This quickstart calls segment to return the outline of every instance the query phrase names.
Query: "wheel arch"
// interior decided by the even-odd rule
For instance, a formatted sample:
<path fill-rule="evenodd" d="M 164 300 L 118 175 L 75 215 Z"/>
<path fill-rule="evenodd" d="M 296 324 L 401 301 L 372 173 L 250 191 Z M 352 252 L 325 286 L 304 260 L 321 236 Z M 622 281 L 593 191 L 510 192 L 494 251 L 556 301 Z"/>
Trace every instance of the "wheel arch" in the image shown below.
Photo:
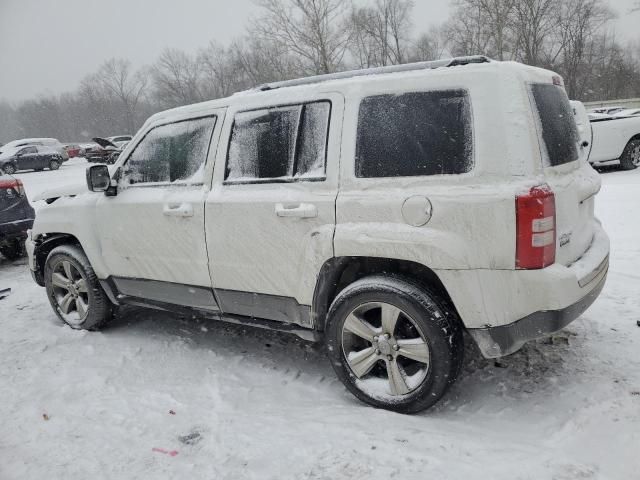
<path fill-rule="evenodd" d="M 44 267 L 49 253 L 55 248 L 61 245 L 75 245 L 82 249 L 81 243 L 74 235 L 66 233 L 49 233 L 40 237 L 36 242 L 34 250 L 34 255 L 36 271 L 35 272 L 36 279 L 39 285 L 44 286 Z"/>
<path fill-rule="evenodd" d="M 453 305 L 451 298 L 444 285 L 436 273 L 428 267 L 420 263 L 404 260 L 381 257 L 355 256 L 344 256 L 330 258 L 322 266 L 318 275 L 314 291 L 311 316 L 315 330 L 324 331 L 325 327 L 327 314 L 332 302 L 341 291 L 350 284 L 359 279 L 374 274 L 392 274 L 401 275 L 414 280 L 423 285 L 427 285 L 434 289 L 448 302 Z"/>

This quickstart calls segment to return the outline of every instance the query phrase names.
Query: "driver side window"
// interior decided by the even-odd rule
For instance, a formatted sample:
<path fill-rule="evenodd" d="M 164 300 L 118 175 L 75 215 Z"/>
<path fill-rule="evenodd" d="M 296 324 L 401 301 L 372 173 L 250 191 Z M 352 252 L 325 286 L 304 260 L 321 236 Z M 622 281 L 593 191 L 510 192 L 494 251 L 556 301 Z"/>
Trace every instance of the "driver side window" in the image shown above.
<path fill-rule="evenodd" d="M 156 127 L 150 130 L 130 155 L 125 165 L 125 183 L 130 185 L 137 184 L 169 183 L 174 182 L 202 183 L 204 168 L 211 138 L 216 122 L 216 116 L 191 119 L 164 125 Z"/>

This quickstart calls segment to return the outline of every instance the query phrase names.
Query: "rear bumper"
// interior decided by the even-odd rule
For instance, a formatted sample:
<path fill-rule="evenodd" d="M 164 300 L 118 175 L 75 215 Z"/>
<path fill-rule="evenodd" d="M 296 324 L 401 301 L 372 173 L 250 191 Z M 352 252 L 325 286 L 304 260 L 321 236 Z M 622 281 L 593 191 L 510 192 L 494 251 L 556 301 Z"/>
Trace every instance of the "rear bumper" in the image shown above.
<path fill-rule="evenodd" d="M 34 221 L 33 217 L 28 219 L 26 219 L 13 222 L 5 223 L 0 224 L 0 240 L 16 238 L 27 238 L 27 232 L 32 226 Z"/>
<path fill-rule="evenodd" d="M 599 223 L 595 220 L 593 240 L 588 250 L 574 263 L 567 266 L 557 263 L 543 269 L 533 270 L 499 270 L 495 269 L 456 271 L 437 271 L 467 330 L 476 341 L 482 352 L 488 358 L 500 357 L 515 352 L 527 341 L 542 337 L 561 329 L 576 318 L 593 303 L 602 289 L 606 279 L 609 262 L 609 238 Z"/>
<path fill-rule="evenodd" d="M 511 354 L 518 350 L 528 341 L 547 336 L 562 329 L 582 314 L 596 300 L 603 288 L 606 280 L 606 275 L 608 268 L 608 256 L 600 271 L 594 276 L 599 278 L 595 286 L 583 297 L 576 302 L 564 308 L 556 310 L 544 310 L 535 312 L 510 324 L 495 327 L 468 329 L 468 331 L 475 340 L 483 355 L 488 358 L 496 358 Z"/>

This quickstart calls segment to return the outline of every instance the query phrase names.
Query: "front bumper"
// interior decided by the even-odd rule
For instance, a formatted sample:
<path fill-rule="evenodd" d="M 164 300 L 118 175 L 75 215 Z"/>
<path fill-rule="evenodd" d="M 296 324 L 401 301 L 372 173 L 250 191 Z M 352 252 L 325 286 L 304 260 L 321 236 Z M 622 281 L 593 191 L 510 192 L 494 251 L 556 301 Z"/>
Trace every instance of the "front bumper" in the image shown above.
<path fill-rule="evenodd" d="M 605 285 L 608 268 L 608 256 L 593 277 L 598 282 L 587 294 L 576 302 L 566 307 L 556 310 L 545 310 L 535 312 L 510 324 L 493 327 L 467 329 L 477 344 L 483 355 L 487 358 L 496 358 L 511 354 L 520 349 L 526 342 L 549 335 L 560 330 L 577 318 L 596 300 Z"/>

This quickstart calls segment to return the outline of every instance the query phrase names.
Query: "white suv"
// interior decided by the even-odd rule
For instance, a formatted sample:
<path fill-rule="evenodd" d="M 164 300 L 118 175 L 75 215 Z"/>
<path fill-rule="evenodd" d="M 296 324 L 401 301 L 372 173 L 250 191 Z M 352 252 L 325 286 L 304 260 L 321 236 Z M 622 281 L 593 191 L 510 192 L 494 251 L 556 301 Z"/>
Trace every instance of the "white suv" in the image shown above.
<path fill-rule="evenodd" d="M 86 173 L 90 192 L 72 197 L 51 198 L 39 211 L 27 245 L 35 281 L 44 286 L 55 313 L 73 328 L 96 329 L 111 317 L 115 305 L 134 304 L 155 308 L 196 311 L 207 317 L 297 333 L 305 338 L 323 340 L 336 373 L 354 395 L 371 405 L 402 412 L 415 412 L 436 404 L 459 373 L 463 355 L 463 330 L 469 333 L 486 357 L 498 357 L 517 351 L 525 342 L 559 330 L 580 315 L 595 299 L 604 285 L 608 267 L 609 240 L 594 215 L 594 198 L 600 187 L 599 175 L 586 163 L 585 141 L 580 140 L 561 78 L 549 71 L 508 62 L 492 62 L 481 56 L 330 75 L 271 84 L 226 98 L 170 110 L 150 117 L 113 166 L 94 165 Z"/>

